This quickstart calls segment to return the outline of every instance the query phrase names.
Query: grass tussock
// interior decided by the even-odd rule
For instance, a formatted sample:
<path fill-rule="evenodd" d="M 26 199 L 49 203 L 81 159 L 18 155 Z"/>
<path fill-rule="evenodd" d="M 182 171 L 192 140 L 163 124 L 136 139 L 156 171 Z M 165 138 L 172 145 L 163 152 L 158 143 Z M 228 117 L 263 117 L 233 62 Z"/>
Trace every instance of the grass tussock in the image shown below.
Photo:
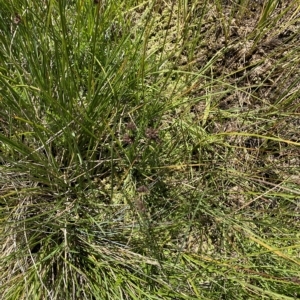
<path fill-rule="evenodd" d="M 300 18 L 298 1 L 203 1 L 1 1 L 0 30 L 0 289 L 1 299 L 295 299 L 300 297 L 299 251 L 300 181 L 299 127 L 300 45 L 299 40 Z"/>

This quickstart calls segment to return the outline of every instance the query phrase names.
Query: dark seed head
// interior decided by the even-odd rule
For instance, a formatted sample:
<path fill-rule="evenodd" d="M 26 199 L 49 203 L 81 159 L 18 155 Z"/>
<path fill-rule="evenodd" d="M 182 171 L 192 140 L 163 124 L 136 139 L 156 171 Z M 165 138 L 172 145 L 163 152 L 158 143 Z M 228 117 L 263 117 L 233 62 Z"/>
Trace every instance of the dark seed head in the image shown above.
<path fill-rule="evenodd" d="M 123 142 L 125 145 L 129 145 L 133 143 L 133 138 L 128 134 L 124 134 L 123 138 Z"/>
<path fill-rule="evenodd" d="M 139 200 L 135 201 L 135 203 L 136 207 L 140 213 L 144 213 L 146 212 L 146 208 L 145 205 L 142 200 Z"/>
<path fill-rule="evenodd" d="M 145 132 L 146 137 L 151 140 L 158 141 L 159 141 L 159 134 L 157 129 L 151 128 L 147 128 Z"/>
<path fill-rule="evenodd" d="M 126 127 L 128 130 L 135 131 L 137 129 L 135 124 L 133 123 L 135 122 L 130 122 L 128 123 L 127 123 Z"/>
<path fill-rule="evenodd" d="M 142 193 L 147 193 L 149 191 L 147 187 L 144 185 L 141 186 L 137 188 L 137 192 Z"/>

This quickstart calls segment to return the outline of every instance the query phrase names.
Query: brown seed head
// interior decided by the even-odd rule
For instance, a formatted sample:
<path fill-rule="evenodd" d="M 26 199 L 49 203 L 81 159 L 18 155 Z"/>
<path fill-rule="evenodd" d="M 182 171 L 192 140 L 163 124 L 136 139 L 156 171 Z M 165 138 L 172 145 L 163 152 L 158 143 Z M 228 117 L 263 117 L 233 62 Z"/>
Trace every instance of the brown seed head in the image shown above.
<path fill-rule="evenodd" d="M 135 204 L 137 209 L 140 213 L 144 213 L 146 212 L 146 208 L 144 203 L 143 201 L 139 199 L 140 200 L 135 201 Z"/>
<path fill-rule="evenodd" d="M 146 137 L 151 140 L 158 141 L 159 141 L 159 134 L 157 129 L 151 128 L 147 128 L 145 132 Z"/>
<path fill-rule="evenodd" d="M 135 124 L 133 123 L 135 122 L 130 122 L 128 123 L 127 123 L 126 127 L 128 130 L 135 131 L 137 129 Z"/>
<path fill-rule="evenodd" d="M 124 134 L 123 138 L 123 142 L 125 145 L 129 145 L 133 143 L 133 139 L 130 135 L 126 133 L 127 134 Z"/>
<path fill-rule="evenodd" d="M 137 188 L 137 192 L 142 193 L 147 193 L 149 191 L 147 187 L 144 185 L 141 186 Z"/>

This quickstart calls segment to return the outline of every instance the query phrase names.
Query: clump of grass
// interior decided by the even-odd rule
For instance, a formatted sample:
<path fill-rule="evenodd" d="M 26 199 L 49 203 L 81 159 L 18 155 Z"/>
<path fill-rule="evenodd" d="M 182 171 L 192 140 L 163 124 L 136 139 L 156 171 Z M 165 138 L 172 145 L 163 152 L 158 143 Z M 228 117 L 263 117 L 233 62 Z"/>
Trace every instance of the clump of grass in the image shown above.
<path fill-rule="evenodd" d="M 299 226 L 299 140 L 297 130 L 299 123 L 299 59 L 297 2 L 267 1 L 263 4 L 246 1 L 238 3 L 223 1 L 154 1 L 150 3 L 131 1 L 57 2 L 1 1 L 0 92 L 0 230 L 1 260 L 0 291 L 5 299 L 230 299 L 290 298 L 299 296 L 299 248 L 297 242 Z"/>

